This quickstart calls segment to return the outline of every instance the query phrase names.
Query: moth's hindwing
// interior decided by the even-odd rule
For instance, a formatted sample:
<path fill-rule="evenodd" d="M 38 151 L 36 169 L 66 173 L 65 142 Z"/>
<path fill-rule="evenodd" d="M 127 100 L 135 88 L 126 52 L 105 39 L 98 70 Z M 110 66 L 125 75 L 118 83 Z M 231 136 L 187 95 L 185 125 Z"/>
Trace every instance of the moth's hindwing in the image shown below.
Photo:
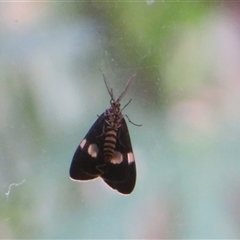
<path fill-rule="evenodd" d="M 95 178 L 101 175 L 103 173 L 96 167 L 103 164 L 104 164 L 103 150 L 104 136 L 104 112 L 95 122 L 89 131 L 81 142 L 77 148 L 72 160 L 70 168 L 70 177 L 74 180 L 90 180 Z"/>
<path fill-rule="evenodd" d="M 130 194 L 134 188 L 136 180 L 136 169 L 134 156 L 133 152 L 130 138 L 126 122 L 123 117 L 121 121 L 121 126 L 118 131 L 117 136 L 116 145 L 114 154 L 112 158 L 108 164 L 106 164 L 106 168 L 104 172 L 101 176 L 106 183 L 111 187 L 124 194 Z"/>

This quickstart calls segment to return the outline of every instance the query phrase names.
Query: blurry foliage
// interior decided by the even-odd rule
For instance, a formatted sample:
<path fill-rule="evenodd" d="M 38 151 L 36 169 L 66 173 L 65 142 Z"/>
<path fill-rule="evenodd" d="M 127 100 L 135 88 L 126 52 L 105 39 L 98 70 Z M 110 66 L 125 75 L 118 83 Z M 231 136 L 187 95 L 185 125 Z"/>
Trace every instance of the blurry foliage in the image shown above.
<path fill-rule="evenodd" d="M 201 81 L 205 76 L 198 64 L 204 68 L 207 64 L 196 45 L 188 45 L 188 35 L 183 37 L 183 33 L 199 28 L 204 19 L 218 5 L 213 2 L 172 2 L 128 1 L 81 1 L 73 2 L 42 3 L 41 14 L 38 7 L 29 3 L 32 7 L 30 12 L 18 6 L 14 11 L 0 9 L 4 18 L 0 18 L 1 24 L 8 22 L 8 27 L 0 29 L 2 50 L 5 57 L 0 63 L 0 94 L 2 99 L 1 134 L 1 177 L 0 226 L 2 238 L 137 238 L 175 238 L 195 237 L 194 233 L 205 233 L 206 222 L 203 216 L 200 225 L 196 224 L 202 212 L 201 202 L 203 198 L 203 211 L 218 216 L 217 210 L 208 211 L 214 205 L 214 201 L 207 202 L 214 185 L 210 179 L 217 179 L 217 171 L 212 174 L 211 170 L 219 167 L 220 142 L 224 148 L 224 131 L 216 135 L 221 125 L 221 114 L 211 112 L 215 106 L 201 100 L 201 96 L 208 88 L 203 88 Z M 126 80 L 133 74 L 137 74 L 132 91 L 135 95 L 134 100 L 138 103 L 129 108 L 134 117 L 138 116 L 136 123 L 143 123 L 143 127 L 130 130 L 137 156 L 138 184 L 134 193 L 126 198 L 119 197 L 117 193 L 111 194 L 101 181 L 91 182 L 87 184 L 75 184 L 68 179 L 68 170 L 75 147 L 91 125 L 91 111 L 95 112 L 95 108 L 108 102 L 106 88 L 103 95 L 99 86 L 103 85 L 98 67 L 108 74 L 109 68 L 117 77 Z M 20 25 L 22 18 L 15 19 L 17 10 L 21 10 L 32 25 Z M 168 108 L 174 100 L 186 99 L 186 103 Z M 187 101 L 197 92 L 191 93 L 192 86 L 199 91 L 195 101 Z M 11 183 L 20 183 L 24 179 L 23 184 L 11 188 L 10 196 L 6 194 Z M 200 54 L 194 62 L 189 54 L 193 50 Z M 232 144 L 238 137 L 234 136 L 228 145 L 231 150 Z M 162 108 L 166 109 L 166 115 L 162 116 Z M 223 171 L 224 165 L 220 165 L 218 170 Z M 211 71 L 206 80 L 211 79 Z M 22 63 L 28 57 L 29 62 Z M 187 226 L 190 219 L 191 227 Z M 185 56 L 190 56 L 186 61 Z"/>
<path fill-rule="evenodd" d="M 154 104 L 160 105 L 165 104 L 164 98 L 166 97 L 162 83 L 162 74 L 164 69 L 167 65 L 169 60 L 172 56 L 177 39 L 183 28 L 196 26 L 206 15 L 214 5 L 214 3 L 208 2 L 182 3 L 181 1 L 177 2 L 156 2 L 150 5 L 146 4 L 146 0 L 141 2 L 137 1 L 122 2 L 116 1 L 108 2 L 96 1 L 90 2 L 86 3 L 87 14 L 89 14 L 92 21 L 96 22 L 96 27 L 100 35 L 105 38 L 104 50 L 108 52 L 108 58 L 114 60 L 115 66 L 110 67 L 124 71 L 131 70 L 137 72 L 137 88 L 136 92 L 146 89 L 141 95 L 141 100 L 152 101 L 152 106 L 154 109 Z"/>

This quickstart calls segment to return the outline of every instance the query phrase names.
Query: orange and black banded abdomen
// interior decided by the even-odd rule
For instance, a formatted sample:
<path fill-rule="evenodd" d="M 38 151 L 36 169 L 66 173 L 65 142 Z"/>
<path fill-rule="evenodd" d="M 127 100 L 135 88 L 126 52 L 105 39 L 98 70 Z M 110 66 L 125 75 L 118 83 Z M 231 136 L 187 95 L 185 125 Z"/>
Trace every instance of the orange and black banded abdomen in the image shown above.
<path fill-rule="evenodd" d="M 109 162 L 112 157 L 115 150 L 117 137 L 117 133 L 115 129 L 110 128 L 110 126 L 107 126 L 106 129 L 105 137 L 105 141 L 103 147 L 104 158 L 106 162 Z"/>

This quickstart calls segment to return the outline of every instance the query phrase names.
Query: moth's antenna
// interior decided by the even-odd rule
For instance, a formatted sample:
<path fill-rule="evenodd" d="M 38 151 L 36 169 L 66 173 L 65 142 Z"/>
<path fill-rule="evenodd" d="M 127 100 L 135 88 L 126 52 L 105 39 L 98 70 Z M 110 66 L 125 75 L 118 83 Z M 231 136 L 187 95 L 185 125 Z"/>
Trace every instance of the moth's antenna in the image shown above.
<path fill-rule="evenodd" d="M 127 107 L 130 103 L 132 100 L 133 99 L 130 99 L 127 104 L 125 104 L 123 108 L 122 107 L 121 111 Z"/>
<path fill-rule="evenodd" d="M 114 101 L 113 90 L 111 87 L 110 90 L 107 84 L 107 82 L 105 76 L 101 70 L 100 68 L 99 70 L 102 74 L 104 81 L 106 87 L 109 94 L 112 100 L 113 99 Z"/>
<path fill-rule="evenodd" d="M 120 95 L 116 101 L 120 102 L 123 97 L 130 86 L 130 85 L 132 82 L 136 75 L 135 73 L 128 81 L 124 90 L 121 95 Z"/>

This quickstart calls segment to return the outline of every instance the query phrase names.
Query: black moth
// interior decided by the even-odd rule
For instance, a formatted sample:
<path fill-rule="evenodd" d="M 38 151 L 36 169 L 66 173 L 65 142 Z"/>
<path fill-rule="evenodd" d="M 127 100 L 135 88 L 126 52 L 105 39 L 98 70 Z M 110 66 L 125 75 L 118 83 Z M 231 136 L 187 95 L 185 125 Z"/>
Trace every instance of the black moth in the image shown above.
<path fill-rule="evenodd" d="M 77 181 L 85 181 L 94 179 L 100 177 L 112 188 L 123 194 L 130 194 L 134 188 L 136 180 L 136 170 L 135 161 L 128 129 L 126 122 L 122 114 L 122 110 L 128 105 L 131 100 L 121 110 L 120 106 L 120 102 L 127 90 L 133 78 L 130 79 L 121 95 L 115 101 L 112 89 L 108 88 L 104 74 L 103 78 L 108 91 L 111 98 L 110 103 L 111 104 L 110 108 L 100 115 L 77 148 L 72 160 L 70 168 L 70 179 Z"/>

